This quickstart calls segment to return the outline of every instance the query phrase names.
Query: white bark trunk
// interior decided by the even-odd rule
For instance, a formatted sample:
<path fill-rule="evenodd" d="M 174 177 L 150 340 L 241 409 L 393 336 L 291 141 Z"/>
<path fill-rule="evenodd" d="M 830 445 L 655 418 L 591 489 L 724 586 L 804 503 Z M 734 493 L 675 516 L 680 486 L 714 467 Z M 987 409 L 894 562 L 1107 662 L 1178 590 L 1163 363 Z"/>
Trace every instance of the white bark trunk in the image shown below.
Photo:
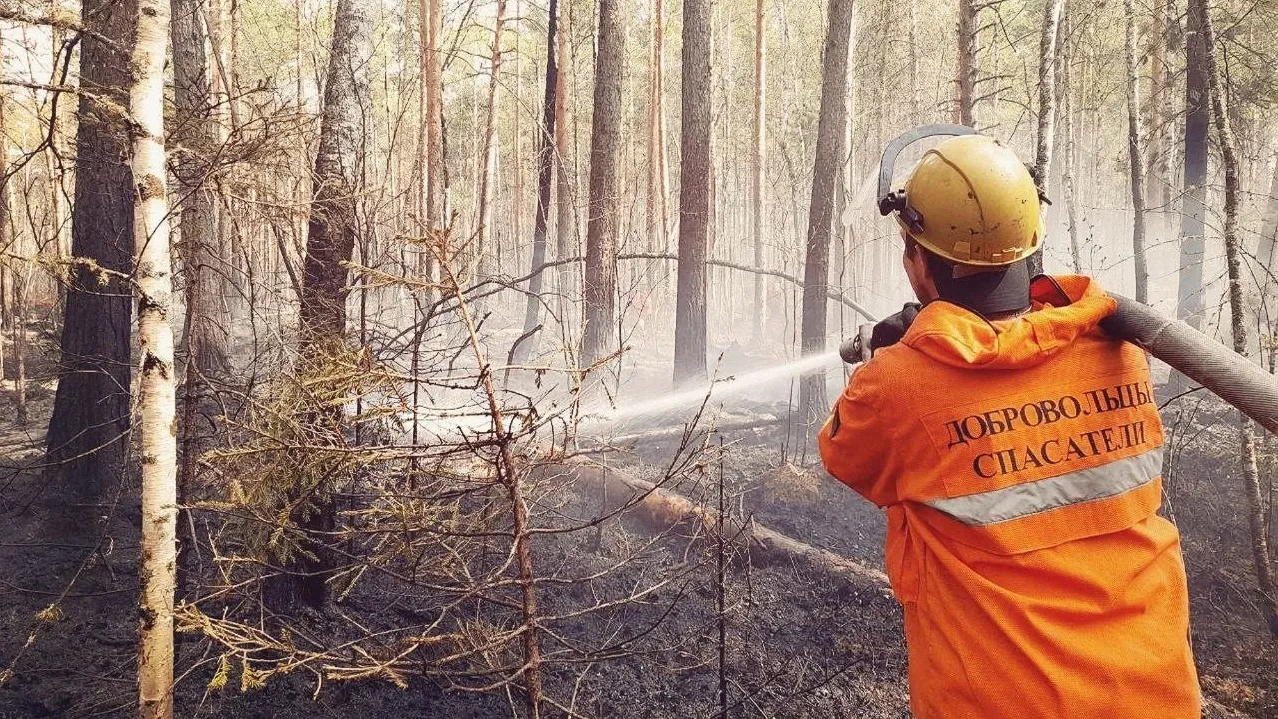
<path fill-rule="evenodd" d="M 1044 7 L 1043 25 L 1040 44 L 1038 131 L 1035 167 L 1037 179 L 1040 187 L 1047 188 L 1049 180 L 1055 132 L 1056 98 L 1055 88 L 1058 40 L 1058 32 L 1063 0 L 1046 0 Z"/>
<path fill-rule="evenodd" d="M 142 538 L 140 565 L 139 716 L 145 719 L 170 719 L 173 714 L 173 607 L 176 571 L 176 454 L 173 334 L 170 322 L 172 286 L 164 132 L 164 68 L 170 29 L 169 0 L 139 0 L 137 34 L 132 60 L 134 79 L 129 108 L 133 129 L 132 162 L 135 196 L 134 244 L 137 249 L 136 279 L 141 360 L 138 404 L 141 422 Z"/>

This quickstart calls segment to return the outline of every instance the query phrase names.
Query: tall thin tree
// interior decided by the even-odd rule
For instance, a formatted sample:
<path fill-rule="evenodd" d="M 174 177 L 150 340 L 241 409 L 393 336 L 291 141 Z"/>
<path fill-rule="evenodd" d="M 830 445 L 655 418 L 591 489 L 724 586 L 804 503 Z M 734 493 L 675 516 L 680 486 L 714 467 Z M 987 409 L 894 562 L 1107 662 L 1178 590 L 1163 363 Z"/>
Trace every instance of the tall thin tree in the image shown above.
<path fill-rule="evenodd" d="M 754 266 L 760 269 L 763 265 L 763 225 L 764 203 L 763 192 L 766 149 L 766 126 L 765 121 L 766 99 L 766 51 L 765 0 L 756 0 L 755 19 L 753 135 L 752 140 L 751 175 L 751 226 Z M 757 273 L 753 278 L 753 292 L 751 336 L 753 341 L 761 341 L 765 320 L 764 289 L 764 276 Z"/>
<path fill-rule="evenodd" d="M 1167 0 L 1154 0 L 1151 10 L 1151 20 L 1148 30 L 1150 90 L 1146 105 L 1147 133 L 1148 139 L 1145 161 L 1146 208 L 1155 212 L 1154 217 L 1159 218 L 1156 226 L 1162 228 L 1167 215 L 1169 154 L 1166 141 L 1169 116 L 1169 90 L 1172 84 L 1172 73 L 1168 61 L 1168 49 L 1170 42 L 1170 32 L 1175 21 L 1170 17 L 1175 4 Z"/>
<path fill-rule="evenodd" d="M 1224 235 L 1228 281 L 1228 295 L 1231 312 L 1233 349 L 1240 355 L 1248 352 L 1247 326 L 1242 274 L 1242 251 L 1238 228 L 1240 191 L 1239 162 L 1224 87 L 1225 82 L 1218 59 L 1213 23 L 1206 0 L 1189 0 L 1189 13 L 1197 16 L 1196 20 L 1202 34 L 1212 112 L 1219 142 L 1225 176 Z M 1251 536 L 1254 566 L 1266 620 L 1272 637 L 1278 638 L 1278 585 L 1271 559 L 1266 517 L 1266 502 L 1262 494 L 1252 422 L 1247 416 L 1238 413 L 1240 456 Z"/>
<path fill-rule="evenodd" d="M 1196 328 L 1201 328 L 1203 316 L 1203 266 L 1205 247 L 1208 153 L 1208 132 L 1210 120 L 1209 83 L 1201 13 L 1191 12 L 1187 14 L 1185 42 L 1186 62 L 1184 121 L 1184 164 L 1180 238 L 1177 317 Z"/>
<path fill-rule="evenodd" d="M 1053 157 L 1057 108 L 1057 95 L 1056 88 L 1057 70 L 1060 60 L 1058 51 L 1060 20 L 1064 0 L 1045 0 L 1039 46 L 1038 105 L 1036 147 L 1034 169 L 1035 180 L 1044 191 L 1048 187 Z M 1029 258 L 1031 276 L 1043 273 L 1043 250 L 1041 248 Z"/>
<path fill-rule="evenodd" d="M 571 3 L 568 3 L 559 15 L 557 37 L 558 47 L 557 60 L 558 78 L 557 82 L 555 136 L 556 157 L 555 168 L 556 204 L 556 257 L 562 259 L 576 255 L 579 245 L 575 193 L 577 179 L 574 175 L 574 155 L 569 135 L 570 113 L 568 98 L 572 92 L 575 74 L 574 57 L 570 44 L 571 32 Z M 571 283 L 576 274 L 572 263 L 557 265 L 557 291 L 560 298 L 560 311 L 566 322 L 570 304 L 568 300 L 572 291 Z"/>
<path fill-rule="evenodd" d="M 134 245 L 138 250 L 136 273 L 139 343 L 141 352 L 138 409 L 141 422 L 141 476 L 140 625 L 138 672 L 140 719 L 170 719 L 173 715 L 173 611 L 176 576 L 177 449 L 175 431 L 174 339 L 171 324 L 173 290 L 167 192 L 164 109 L 165 92 L 164 71 L 170 33 L 170 0 L 139 0 L 132 63 L 135 78 L 130 95 L 129 113 L 132 125 L 132 175 L 135 181 Z"/>
<path fill-rule="evenodd" d="M 419 88 L 419 110 L 421 117 L 418 142 L 421 186 L 419 211 L 420 221 L 428 232 L 440 230 L 446 222 L 447 204 L 446 172 L 443 147 L 442 54 L 441 50 L 443 13 L 441 0 L 419 0 L 418 6 L 420 27 Z M 439 271 L 432 253 L 422 252 L 419 268 L 427 282 L 438 281 Z"/>
<path fill-rule="evenodd" d="M 827 28 L 823 52 L 821 96 L 818 129 L 808 221 L 804 278 L 801 338 L 803 355 L 819 354 L 826 349 L 827 303 L 829 288 L 829 254 L 835 190 L 846 149 L 846 90 L 848 78 L 848 61 L 854 0 L 829 0 Z M 823 369 L 806 374 L 800 382 L 800 416 L 809 422 L 822 420 L 828 412 L 826 397 L 826 376 Z"/>
<path fill-rule="evenodd" d="M 588 365 L 609 354 L 616 344 L 615 319 L 615 303 L 617 276 L 617 234 L 619 214 L 618 155 L 621 140 L 622 90 L 625 59 L 625 35 L 618 0 L 600 0 L 598 7 L 599 23 L 591 140 L 590 197 L 583 282 L 584 326 L 582 345 L 582 362 Z"/>
<path fill-rule="evenodd" d="M 965 126 L 975 127 L 977 122 L 975 110 L 977 77 L 979 72 L 978 59 L 979 9 L 975 0 L 959 0 L 958 7 L 957 51 L 955 94 L 954 121 Z"/>
<path fill-rule="evenodd" d="M 1066 218 L 1072 269 L 1076 274 L 1082 274 L 1084 270 L 1079 228 L 1077 193 L 1075 189 L 1076 127 L 1073 98 L 1074 94 L 1072 65 L 1074 44 L 1072 36 L 1072 27 L 1070 9 L 1066 7 L 1062 14 L 1059 30 L 1059 60 L 1057 64 L 1060 78 L 1056 88 L 1060 98 L 1058 105 L 1062 125 L 1061 172 L 1061 188 Z"/>
<path fill-rule="evenodd" d="M 485 123 L 483 132 L 478 203 L 476 222 L 477 226 L 476 268 L 482 271 L 486 269 L 486 254 L 492 251 L 493 221 L 493 192 L 496 181 L 496 130 L 499 78 L 502 56 L 502 43 L 506 6 L 506 0 L 498 0 L 495 12 L 493 38 L 490 60 Z"/>
<path fill-rule="evenodd" d="M 208 77 L 207 34 L 203 22 L 204 11 L 202 0 L 172 0 L 171 28 L 174 82 L 174 125 L 171 131 L 180 146 L 175 158 L 174 173 L 182 203 L 180 207 L 180 233 L 186 309 L 183 336 L 187 359 L 184 387 L 184 416 L 181 425 L 183 452 L 181 470 L 183 486 L 189 482 L 198 450 L 196 417 L 208 386 L 207 379 L 228 370 L 228 323 L 219 321 L 217 296 L 220 283 L 217 276 L 217 202 L 208 159 L 217 156 L 217 127 Z"/>
<path fill-rule="evenodd" d="M 667 165 L 664 100 L 664 0 L 653 0 L 650 37 L 649 68 L 648 147 L 648 177 L 647 214 L 649 248 L 654 251 L 668 251 L 669 213 L 669 177 Z"/>
<path fill-rule="evenodd" d="M 314 164 L 315 190 L 308 227 L 307 249 L 300 306 L 301 352 L 304 357 L 317 358 L 344 344 L 347 318 L 348 266 L 360 228 L 358 205 L 364 160 L 365 131 L 363 109 L 370 103 L 369 58 L 373 45 L 373 13 L 367 0 L 337 0 L 324 95 L 319 142 Z M 332 560 L 322 538 L 336 526 L 332 488 L 323 482 L 306 497 L 292 497 L 293 520 L 309 534 L 302 540 L 303 551 L 294 553 L 292 571 L 272 590 L 273 600 L 285 604 L 303 603 L 317 607 L 325 602 Z"/>
<path fill-rule="evenodd" d="M 1125 45 L 1128 128 L 1128 151 L 1130 178 L 1130 193 L 1133 209 L 1133 231 L 1132 238 L 1135 284 L 1135 299 L 1143 303 L 1148 301 L 1148 268 L 1145 244 L 1145 203 L 1144 170 L 1139 89 L 1139 71 L 1136 54 L 1136 13 L 1134 0 L 1124 0 L 1125 22 Z"/>
<path fill-rule="evenodd" d="M 1265 215 L 1260 236 L 1257 244 L 1256 259 L 1259 264 L 1273 272 L 1278 272 L 1278 161 L 1275 161 L 1274 171 L 1270 183 L 1269 197 L 1266 206 Z M 1267 273 L 1261 278 L 1261 298 L 1269 310 L 1271 322 L 1277 308 L 1273 304 L 1275 297 L 1278 293 L 1278 277 Z"/>
<path fill-rule="evenodd" d="M 707 378 L 707 306 L 706 265 L 711 216 L 711 194 L 712 78 L 711 61 L 712 23 L 711 0 L 684 0 L 683 14 L 681 156 L 677 285 L 673 376 L 676 386 L 703 381 Z"/>
<path fill-rule="evenodd" d="M 524 329 L 513 354 L 517 362 L 526 361 L 536 343 L 540 327 L 539 320 L 540 314 L 549 217 L 551 207 L 555 159 L 554 152 L 556 94 L 558 90 L 558 57 L 557 38 L 559 9 L 557 0 L 550 0 L 548 9 L 545 81 L 542 126 L 537 140 L 538 196 L 534 226 L 531 263 L 532 275 L 528 282 Z"/>

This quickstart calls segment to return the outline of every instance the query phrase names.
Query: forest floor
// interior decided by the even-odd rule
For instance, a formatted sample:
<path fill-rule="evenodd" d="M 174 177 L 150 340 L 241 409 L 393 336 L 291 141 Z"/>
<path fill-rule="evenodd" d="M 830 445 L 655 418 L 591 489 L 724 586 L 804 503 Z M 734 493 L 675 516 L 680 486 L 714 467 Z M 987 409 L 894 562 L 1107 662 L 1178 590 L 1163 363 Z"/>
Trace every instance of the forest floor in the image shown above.
<path fill-rule="evenodd" d="M 87 554 L 83 547 L 47 545 L 29 500 L 38 489 L 41 434 L 13 426 L 4 391 L 0 411 L 0 517 L 0 718 L 133 716 L 135 710 L 136 538 L 124 522 L 112 528 L 112 541 Z M 900 608 L 879 588 L 849 585 L 801 566 L 735 564 L 729 566 L 726 669 L 732 717 L 909 717 Z M 1195 653 L 1211 717 L 1278 717 L 1278 649 L 1267 637 L 1255 595 L 1245 518 L 1228 415 L 1212 402 L 1200 402 L 1192 420 L 1168 422 L 1176 429 L 1168 475 L 1168 505 L 1183 534 L 1190 584 Z M 704 576 L 653 600 L 646 616 L 660 615 L 662 599 L 674 606 L 640 650 L 575 671 L 576 680 L 550 680 L 548 690 L 571 696 L 578 710 L 587 716 L 675 718 L 718 715 L 717 602 L 711 577 Z M 404 689 L 376 679 L 325 684 L 317 693 L 313 680 L 299 673 L 273 680 L 264 688 L 242 692 L 234 681 L 218 691 L 209 688 L 219 654 L 198 636 L 179 634 L 177 716 L 184 717 L 496 717 L 512 715 L 508 696 L 452 691 L 438 680 L 414 679 Z M 723 466 L 725 488 L 741 510 L 775 530 L 872 566 L 882 567 L 882 513 L 818 471 L 782 460 L 783 425 L 773 425 L 726 433 L 730 451 Z M 578 534 L 549 539 L 539 549 L 539 562 L 606 565 L 651 530 L 625 519 L 590 537 Z M 669 459 L 675 439 L 643 442 L 629 458 L 627 472 L 650 477 Z M 52 398 L 48 364 L 33 363 L 32 417 L 37 428 L 47 421 Z M 387 611 L 373 593 L 356 594 L 330 611 L 365 617 Z M 671 537 L 664 548 L 671 567 L 678 565 L 690 546 Z M 319 612 L 307 620 L 320 632 L 335 615 Z M 621 585 L 639 580 L 622 572 L 607 580 Z M 61 596 L 56 616 L 36 616 Z M 562 587 L 565 597 L 546 596 L 549 606 L 582 588 Z"/>

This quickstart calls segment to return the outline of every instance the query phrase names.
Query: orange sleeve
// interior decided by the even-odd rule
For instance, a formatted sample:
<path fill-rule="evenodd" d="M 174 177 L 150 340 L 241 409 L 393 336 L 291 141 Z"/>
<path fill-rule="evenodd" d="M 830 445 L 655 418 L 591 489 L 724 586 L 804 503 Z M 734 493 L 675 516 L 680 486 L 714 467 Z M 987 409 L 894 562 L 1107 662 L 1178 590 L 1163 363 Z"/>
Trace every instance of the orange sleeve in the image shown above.
<path fill-rule="evenodd" d="M 872 361 L 855 370 L 847 386 L 835 404 L 830 416 L 818 434 L 818 449 L 827 472 L 870 501 L 881 507 L 898 502 L 894 478 L 887 471 L 889 455 L 893 441 L 893 431 L 879 408 L 877 400 L 879 381 L 877 369 Z"/>

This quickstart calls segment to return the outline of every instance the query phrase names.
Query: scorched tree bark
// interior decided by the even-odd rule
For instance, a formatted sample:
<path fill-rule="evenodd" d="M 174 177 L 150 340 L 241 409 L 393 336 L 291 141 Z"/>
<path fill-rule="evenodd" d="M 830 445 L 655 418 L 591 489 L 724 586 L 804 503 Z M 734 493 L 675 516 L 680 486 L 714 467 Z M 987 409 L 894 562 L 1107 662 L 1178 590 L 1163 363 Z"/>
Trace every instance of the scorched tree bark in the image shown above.
<path fill-rule="evenodd" d="M 548 9 L 545 84 L 542 125 L 537 144 L 538 182 L 538 199 L 535 218 L 531 265 L 534 273 L 529 281 L 523 334 L 513 354 L 516 363 L 524 362 L 532 352 L 540 327 L 539 322 L 549 217 L 551 207 L 555 159 L 554 152 L 556 94 L 558 90 L 558 57 L 556 37 L 559 11 L 557 0 L 550 0 Z"/>
<path fill-rule="evenodd" d="M 313 360 L 344 344 L 348 272 L 343 263 L 350 261 L 359 228 L 358 203 L 359 183 L 363 173 L 364 131 L 363 108 L 370 106 L 368 69 L 373 40 L 373 16 L 366 0 L 338 0 L 335 13 L 334 32 L 327 72 L 319 144 L 313 171 L 316 187 L 311 209 L 300 311 L 302 357 Z M 321 485 L 312 489 L 308 501 L 298 503 L 292 520 L 308 534 L 302 541 L 304 552 L 294 552 L 290 574 L 283 575 L 271 599 L 286 604 L 302 603 L 318 606 L 326 600 L 327 578 L 333 564 L 322 535 L 335 527 L 335 512 L 330 486 Z"/>
<path fill-rule="evenodd" d="M 130 419 L 130 347 L 131 289 L 127 280 L 133 261 L 133 206 L 132 175 L 126 162 L 129 156 L 128 91 L 132 81 L 127 50 L 134 45 L 137 0 L 84 0 L 81 15 L 92 32 L 83 34 L 80 43 L 80 86 L 89 91 L 79 97 L 70 281 L 66 297 L 57 393 L 47 438 L 48 458 L 66 492 L 58 510 L 64 526 L 70 533 L 95 528 L 105 509 L 101 506 L 109 490 L 117 486 L 123 466 Z"/>
<path fill-rule="evenodd" d="M 618 0 L 599 0 L 599 24 L 591 149 L 589 214 L 583 282 L 584 317 L 585 323 L 582 344 L 582 361 L 587 366 L 610 353 L 616 344 L 614 326 L 617 267 L 617 229 L 619 198 L 617 159 L 621 136 L 622 80 L 625 59 L 624 32 Z"/>
<path fill-rule="evenodd" d="M 711 0 L 685 0 L 683 11 L 681 158 L 677 285 L 674 360 L 674 383 L 679 386 L 706 380 L 707 330 L 706 306 L 707 302 L 706 273 L 707 247 L 710 225 L 712 119 L 711 114 Z"/>
<path fill-rule="evenodd" d="M 827 299 L 829 276 L 829 252 L 835 189 L 846 150 L 846 98 L 848 57 L 854 0 L 830 0 L 828 7 L 828 22 L 823 54 L 822 84 L 818 130 L 808 222 L 804 279 L 801 342 L 804 355 L 818 354 L 825 350 L 827 323 Z M 800 416 L 810 423 L 823 419 L 828 410 L 825 390 L 826 376 L 823 369 L 803 376 L 800 386 Z"/>

